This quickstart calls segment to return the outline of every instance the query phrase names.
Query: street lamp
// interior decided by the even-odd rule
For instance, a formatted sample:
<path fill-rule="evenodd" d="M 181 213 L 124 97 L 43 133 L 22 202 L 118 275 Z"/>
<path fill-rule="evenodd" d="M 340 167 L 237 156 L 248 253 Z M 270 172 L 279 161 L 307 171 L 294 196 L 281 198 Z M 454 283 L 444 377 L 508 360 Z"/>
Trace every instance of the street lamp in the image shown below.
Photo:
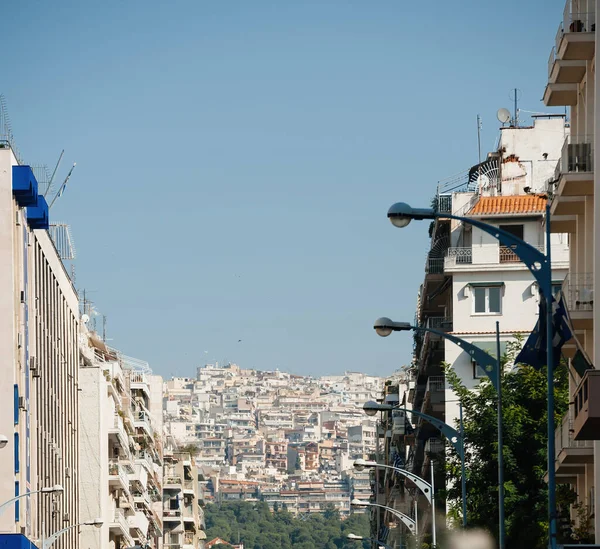
<path fill-rule="evenodd" d="M 374 461 L 367 461 L 363 459 L 354 460 L 354 467 L 359 471 L 364 470 L 364 468 L 383 468 L 392 470 L 412 480 L 425 496 L 432 507 L 432 537 L 433 545 L 436 546 L 436 526 L 435 503 L 434 474 L 434 470 L 433 461 L 431 461 L 431 483 L 429 483 L 420 477 L 411 472 L 392 466 L 378 463 Z"/>
<path fill-rule="evenodd" d="M 500 540 L 504 540 L 504 471 L 503 448 L 503 423 L 502 408 L 501 367 L 499 329 L 499 323 L 496 321 L 496 339 L 497 355 L 495 359 L 482 349 L 473 344 L 446 332 L 422 326 L 414 326 L 407 322 L 396 322 L 386 317 L 381 317 L 375 321 L 374 328 L 377 334 L 383 337 L 387 337 L 394 331 L 407 331 L 412 330 L 433 333 L 454 343 L 470 355 L 478 364 L 482 366 L 497 392 L 498 442 L 498 452 L 499 520 Z M 467 512 L 466 505 L 466 479 L 464 449 L 464 432 L 462 418 L 462 403 L 460 403 L 461 440 L 463 445 L 462 452 L 458 450 L 461 457 L 463 527 L 467 526 L 466 517 Z M 431 422 L 444 433 L 443 422 Z"/>
<path fill-rule="evenodd" d="M 407 204 L 399 202 L 391 206 L 387 215 L 393 225 L 399 228 L 406 227 L 412 219 L 419 220 L 443 218 L 456 220 L 476 227 L 495 238 L 504 246 L 508 247 L 528 268 L 537 282 L 545 302 L 546 324 L 547 388 L 547 407 L 548 515 L 550 547 L 556 549 L 557 545 L 556 500 L 556 482 L 554 458 L 555 449 L 554 430 L 554 374 L 552 300 L 551 238 L 550 225 L 550 202 L 546 203 L 546 254 L 542 253 L 536 248 L 501 228 L 485 223 L 477 219 L 459 216 L 448 213 L 439 213 L 432 208 L 422 209 L 413 208 Z M 499 510 L 500 526 L 500 549 L 504 549 L 504 511 L 502 505 Z M 503 493 L 503 486 L 499 486 L 499 491 Z"/>
<path fill-rule="evenodd" d="M 47 549 L 63 534 L 72 529 L 82 526 L 87 525 L 94 526 L 100 528 L 103 524 L 103 520 L 99 518 L 87 521 L 66 527 L 56 532 L 47 538 L 42 540 L 42 545 L 41 549 Z"/>
<path fill-rule="evenodd" d="M 383 547 L 385 549 L 392 549 L 392 547 L 381 541 L 374 538 L 367 538 L 350 533 L 346 536 L 348 540 L 353 541 L 361 541 L 365 540 L 370 541 L 373 543 L 375 543 L 379 546 Z"/>
<path fill-rule="evenodd" d="M 0 435 L 0 449 L 5 448 L 8 442 L 8 437 L 7 437 L 4 435 Z"/>
<path fill-rule="evenodd" d="M 57 485 L 50 487 L 46 487 L 36 491 L 30 492 L 26 492 L 15 497 L 7 501 L 0 505 L 0 517 L 7 507 L 16 501 L 24 497 L 25 497 L 41 493 L 47 494 L 48 493 L 61 493 L 64 491 L 63 487 L 59 485 Z"/>
<path fill-rule="evenodd" d="M 386 510 L 401 520 L 409 529 L 411 533 L 416 534 L 416 521 L 407 515 L 399 511 L 389 507 L 382 505 L 374 503 L 364 501 L 357 499 L 352 499 L 351 502 L 351 506 L 356 507 L 365 507 L 369 506 L 374 507 L 378 507 Z"/>

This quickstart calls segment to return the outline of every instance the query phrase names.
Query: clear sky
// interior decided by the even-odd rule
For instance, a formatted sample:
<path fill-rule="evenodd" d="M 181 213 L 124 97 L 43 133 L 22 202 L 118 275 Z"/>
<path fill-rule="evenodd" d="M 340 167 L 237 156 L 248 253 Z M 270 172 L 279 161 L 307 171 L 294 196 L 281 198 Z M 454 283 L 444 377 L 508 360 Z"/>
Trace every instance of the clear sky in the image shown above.
<path fill-rule="evenodd" d="M 496 109 L 511 106 L 509 91 L 518 86 L 523 110 L 542 110 L 548 57 L 565 2 L 556 1 L 458 2 L 350 1 L 335 0 L 41 1 L 22 1 L 2 3 L 3 67 L 0 88 L 7 100 L 16 142 L 27 163 L 54 165 L 62 148 L 66 150 L 60 174 L 63 179 L 72 161 L 78 164 L 66 191 L 51 210 L 51 220 L 70 223 L 77 248 L 76 281 L 107 317 L 108 342 L 127 354 L 148 360 L 157 374 L 191 376 L 202 362 L 230 360 L 248 368 L 281 369 L 311 375 L 355 370 L 385 375 L 411 360 L 412 336 L 400 333 L 386 339 L 377 337 L 371 325 L 379 315 L 412 321 L 428 243 L 426 223 L 415 223 L 400 232 L 385 219 L 388 207 L 397 200 L 428 207 L 439 180 L 469 168 L 477 161 L 476 114 L 483 116 L 483 151 L 492 149 L 497 133 Z"/>

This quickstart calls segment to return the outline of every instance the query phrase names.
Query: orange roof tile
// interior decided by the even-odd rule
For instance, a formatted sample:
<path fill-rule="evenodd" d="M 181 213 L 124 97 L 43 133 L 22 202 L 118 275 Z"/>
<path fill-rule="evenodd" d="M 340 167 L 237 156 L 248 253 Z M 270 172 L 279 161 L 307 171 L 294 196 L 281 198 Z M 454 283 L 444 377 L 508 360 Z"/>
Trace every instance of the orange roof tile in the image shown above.
<path fill-rule="evenodd" d="M 492 215 L 507 214 L 509 215 L 520 214 L 541 213 L 545 210 L 547 199 L 545 195 L 518 195 L 516 196 L 482 196 L 469 213 L 471 215 Z"/>

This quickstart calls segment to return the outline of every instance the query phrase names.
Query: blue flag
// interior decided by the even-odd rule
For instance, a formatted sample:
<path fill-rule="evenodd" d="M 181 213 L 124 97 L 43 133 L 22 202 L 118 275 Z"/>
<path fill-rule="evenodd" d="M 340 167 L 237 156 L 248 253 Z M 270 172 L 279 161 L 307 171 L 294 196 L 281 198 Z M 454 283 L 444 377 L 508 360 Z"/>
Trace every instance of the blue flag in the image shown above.
<path fill-rule="evenodd" d="M 546 333 L 546 300 L 541 298 L 539 306 L 539 317 L 534 329 L 530 335 L 521 351 L 515 359 L 515 364 L 527 364 L 538 370 L 542 369 L 547 364 Z M 563 345 L 573 337 L 562 291 L 557 301 L 553 296 L 552 303 L 552 344 L 554 367 L 558 365 L 560 358 Z"/>

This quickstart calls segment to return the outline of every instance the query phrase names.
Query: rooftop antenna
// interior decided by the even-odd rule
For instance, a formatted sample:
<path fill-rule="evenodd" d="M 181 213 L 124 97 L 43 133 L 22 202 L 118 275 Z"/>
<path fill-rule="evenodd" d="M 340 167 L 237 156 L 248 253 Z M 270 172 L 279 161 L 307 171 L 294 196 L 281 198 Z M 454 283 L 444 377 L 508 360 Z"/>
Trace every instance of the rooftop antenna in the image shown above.
<path fill-rule="evenodd" d="M 51 177 L 47 187 L 44 193 L 44 198 L 51 188 L 53 182 L 57 171 L 59 167 L 64 154 L 64 149 L 63 149 L 60 154 L 58 161 L 54 170 Z"/>
<path fill-rule="evenodd" d="M 505 108 L 500 108 L 497 112 L 497 120 L 503 124 L 503 126 L 507 123 L 511 121 L 511 114 L 509 110 Z"/>
<path fill-rule="evenodd" d="M 481 161 L 481 135 L 482 123 L 480 115 L 478 113 L 477 118 L 477 130 L 478 150 L 478 162 L 480 165 Z"/>
<path fill-rule="evenodd" d="M 513 99 L 514 103 L 514 113 L 511 125 L 516 128 L 518 127 L 519 122 L 518 117 L 519 113 L 518 106 L 518 101 L 521 96 L 520 92 L 521 92 L 518 88 L 514 88 L 513 93 L 511 99 Z"/>
<path fill-rule="evenodd" d="M 57 192 L 49 206 L 49 210 L 51 208 L 57 199 L 58 198 L 63 194 L 67 184 L 76 165 L 76 163 L 74 163 L 66 177 L 58 192 Z"/>

